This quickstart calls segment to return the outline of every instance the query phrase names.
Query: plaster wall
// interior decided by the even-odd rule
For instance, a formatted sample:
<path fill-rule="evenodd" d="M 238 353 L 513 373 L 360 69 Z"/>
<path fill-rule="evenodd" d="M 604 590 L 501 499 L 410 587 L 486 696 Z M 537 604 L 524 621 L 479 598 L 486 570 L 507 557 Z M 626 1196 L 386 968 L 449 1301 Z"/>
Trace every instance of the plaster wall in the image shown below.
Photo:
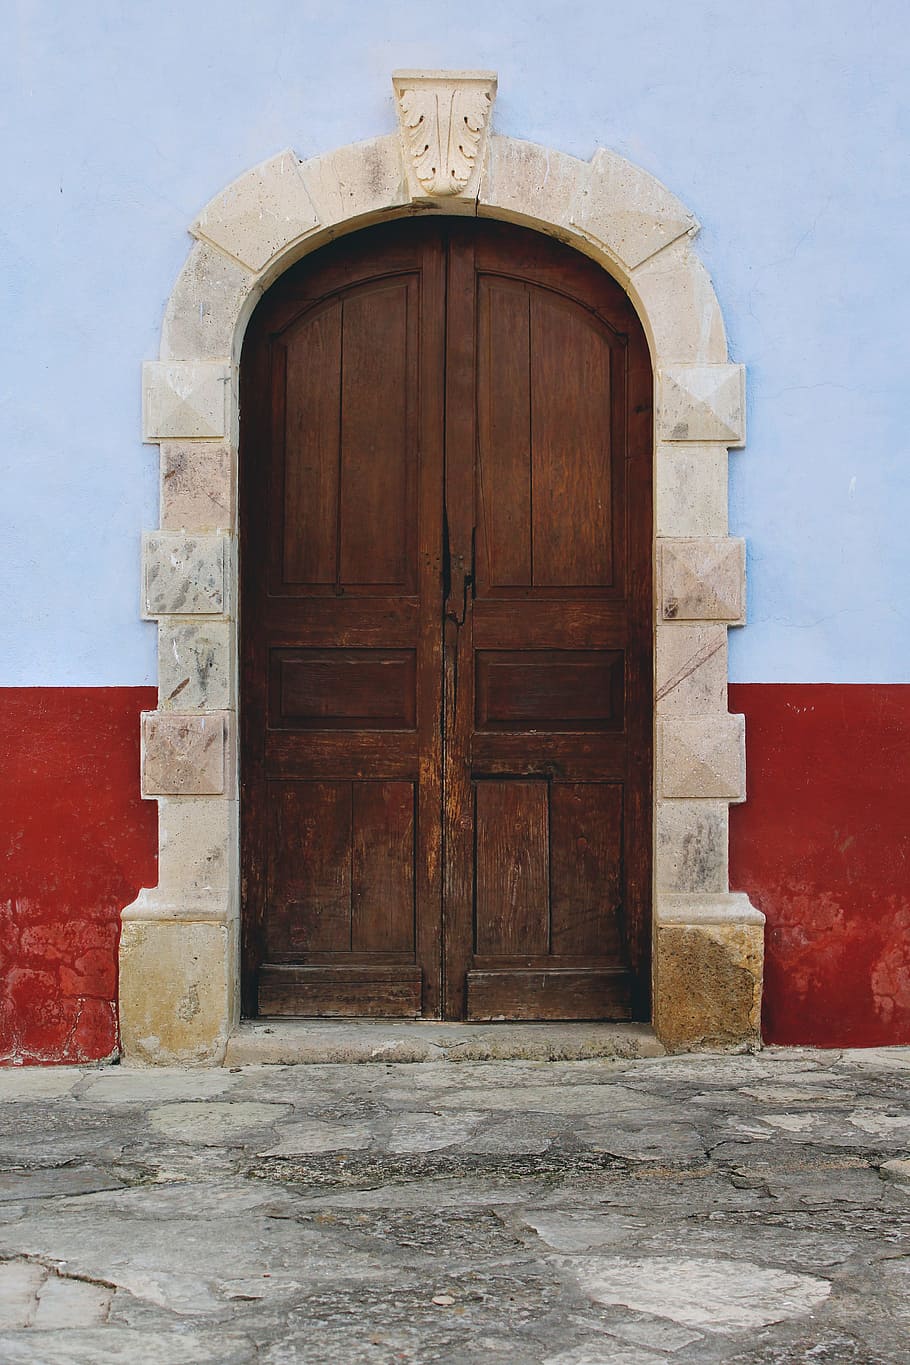
<path fill-rule="evenodd" d="M 611 146 L 675 190 L 703 224 L 696 248 L 712 276 L 729 330 L 731 358 L 749 363 L 749 446 L 731 460 L 731 533 L 749 538 L 749 631 L 731 633 L 731 678 L 742 681 L 900 682 L 910 680 L 903 556 L 910 497 L 904 414 L 907 343 L 902 304 L 910 284 L 904 229 L 910 213 L 904 92 L 910 33 L 900 0 L 835 0 L 824 9 L 770 0 L 758 7 L 712 0 L 553 3 L 495 0 L 478 17 L 451 3 L 285 2 L 128 5 L 102 0 L 88 8 L 24 0 L 9 8 L 3 47 L 4 169 L 12 192 L 4 209 L 0 544 L 0 685 L 141 685 L 155 677 L 155 626 L 137 619 L 139 527 L 156 525 L 156 450 L 139 444 L 139 364 L 157 351 L 162 310 L 188 248 L 185 228 L 208 198 L 244 170 L 288 145 L 304 158 L 395 125 L 387 71 L 398 66 L 492 67 L 500 72 L 497 130 L 589 158 L 597 144 Z"/>

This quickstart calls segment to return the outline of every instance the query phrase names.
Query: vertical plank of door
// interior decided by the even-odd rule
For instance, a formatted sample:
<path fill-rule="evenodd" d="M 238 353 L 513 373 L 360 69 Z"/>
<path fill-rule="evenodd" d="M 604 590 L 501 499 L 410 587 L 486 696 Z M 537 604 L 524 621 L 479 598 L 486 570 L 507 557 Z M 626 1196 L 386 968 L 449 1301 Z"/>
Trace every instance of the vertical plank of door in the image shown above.
<path fill-rule="evenodd" d="M 478 357 L 477 506 L 477 585 L 481 595 L 503 586 L 531 586 L 531 470 L 528 455 L 531 445 L 529 290 L 523 283 L 480 276 L 478 280 L 477 310 Z"/>
<path fill-rule="evenodd" d="M 414 787 L 408 782 L 353 782 L 351 884 L 351 952 L 407 952 L 415 949 L 414 880 Z"/>
<path fill-rule="evenodd" d="M 445 377 L 446 252 L 442 226 L 424 237 L 419 256 L 421 273 L 419 332 L 409 331 L 408 346 L 420 350 L 420 413 L 418 491 L 418 562 L 419 620 L 417 679 L 417 719 L 419 758 L 415 881 L 417 910 L 417 960 L 423 971 L 423 1015 L 438 1018 L 442 1012 L 443 988 L 443 739 L 440 721 L 443 705 L 443 643 L 441 627 L 445 413 Z"/>
<path fill-rule="evenodd" d="M 623 788 L 620 783 L 553 783 L 550 814 L 552 902 L 552 951 L 556 956 L 619 958 L 625 949 L 619 918 L 623 901 Z"/>
<path fill-rule="evenodd" d="M 268 811 L 269 841 L 269 913 L 265 945 L 267 954 L 273 958 L 292 950 L 306 955 L 312 952 L 350 952 L 351 942 L 352 784 L 348 781 L 306 781 L 272 782 Z"/>
<path fill-rule="evenodd" d="M 276 572 L 277 583 L 332 584 L 336 576 L 339 481 L 339 406 L 342 348 L 342 303 L 337 299 L 307 316 L 282 345 L 274 347 L 275 363 L 283 355 L 285 367 L 285 405 L 283 430 L 275 433 L 277 450 L 284 449 L 284 481 L 277 481 L 272 495 L 282 501 L 273 507 L 273 527 L 281 530 L 282 555 Z"/>
<path fill-rule="evenodd" d="M 535 587 L 607 586 L 612 582 L 610 468 L 610 346 L 579 307 L 535 289 L 531 298 L 531 370 L 533 502 L 533 577 Z"/>
<path fill-rule="evenodd" d="M 475 952 L 479 955 L 522 956 L 526 954 L 546 954 L 549 949 L 549 835 L 548 787 L 546 781 L 483 781 L 476 782 L 476 867 Z"/>
<path fill-rule="evenodd" d="M 403 586 L 413 552 L 413 504 L 409 499 L 408 457 L 415 444 L 409 441 L 408 418 L 417 396 L 408 390 L 407 327 L 411 289 L 408 281 L 393 280 L 354 291 L 344 301 L 339 490 L 338 584 Z"/>
<path fill-rule="evenodd" d="M 471 782 L 471 738 L 473 731 L 473 605 L 470 591 L 465 591 L 465 576 L 470 569 L 473 543 L 476 411 L 475 402 L 475 329 L 476 289 L 474 241 L 469 229 L 453 223 L 449 234 L 446 345 L 445 502 L 449 541 L 451 588 L 445 604 L 444 630 L 444 728 L 445 744 L 443 822 L 444 856 L 445 1017 L 464 1018 L 466 976 L 471 957 L 473 936 L 473 806 Z"/>

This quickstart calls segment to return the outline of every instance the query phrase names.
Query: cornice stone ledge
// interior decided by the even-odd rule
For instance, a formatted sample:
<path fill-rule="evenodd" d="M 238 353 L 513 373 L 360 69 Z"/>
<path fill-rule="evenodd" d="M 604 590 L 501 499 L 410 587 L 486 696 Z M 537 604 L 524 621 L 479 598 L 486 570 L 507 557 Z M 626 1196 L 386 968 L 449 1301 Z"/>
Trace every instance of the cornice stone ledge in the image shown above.
<path fill-rule="evenodd" d="M 695 925 L 708 924 L 765 925 L 765 915 L 753 905 L 745 893 L 737 892 L 728 892 L 715 895 L 693 894 L 660 895 L 655 899 L 654 916 L 656 925 Z"/>

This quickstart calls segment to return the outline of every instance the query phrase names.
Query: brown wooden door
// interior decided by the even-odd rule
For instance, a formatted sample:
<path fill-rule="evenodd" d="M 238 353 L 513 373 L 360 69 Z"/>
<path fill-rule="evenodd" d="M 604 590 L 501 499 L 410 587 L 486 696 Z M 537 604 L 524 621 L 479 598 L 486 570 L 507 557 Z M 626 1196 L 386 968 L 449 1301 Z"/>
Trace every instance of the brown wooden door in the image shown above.
<path fill-rule="evenodd" d="M 530 1019 L 647 1016 L 651 737 L 651 375 L 644 335 L 626 296 L 603 271 L 567 248 L 520 228 L 471 220 L 422 219 L 390 224 L 335 243 L 286 273 L 259 306 L 247 334 L 241 370 L 241 792 L 245 1013 Z"/>

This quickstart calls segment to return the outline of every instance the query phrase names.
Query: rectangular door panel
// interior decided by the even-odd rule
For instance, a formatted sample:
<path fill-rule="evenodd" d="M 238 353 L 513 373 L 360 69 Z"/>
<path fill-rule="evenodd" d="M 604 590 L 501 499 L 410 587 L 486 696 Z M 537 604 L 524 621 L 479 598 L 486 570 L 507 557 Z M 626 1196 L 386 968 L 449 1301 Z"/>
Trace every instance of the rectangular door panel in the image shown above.
<path fill-rule="evenodd" d="M 453 227 L 449 264 L 447 383 L 446 506 L 453 571 L 446 611 L 445 791 L 448 1011 L 474 1019 L 628 1018 L 647 998 L 645 914 L 651 719 L 650 378 L 646 342 L 629 303 L 611 280 L 557 245 L 499 226 L 482 233 Z"/>
<path fill-rule="evenodd" d="M 371 952 L 413 954 L 415 947 L 414 852 L 414 788 L 412 783 L 368 781 L 300 782 L 270 782 L 269 898 L 273 913 L 269 919 L 267 954 L 276 961 L 291 956 L 303 962 L 326 954 L 346 955 Z"/>
<path fill-rule="evenodd" d="M 339 488 L 338 432 L 340 402 L 342 303 L 337 299 L 306 316 L 289 344 L 275 346 L 273 384 L 278 402 L 272 416 L 274 454 L 283 456 L 284 472 L 280 506 L 275 507 L 283 551 L 279 583 L 333 585 L 337 574 L 337 513 Z"/>
<path fill-rule="evenodd" d="M 478 387 L 477 495 L 480 531 L 477 548 L 477 588 L 482 594 L 499 587 L 528 587 L 532 581 L 532 492 L 531 469 L 527 456 L 531 446 L 530 338 L 529 300 L 526 289 L 517 282 L 493 278 L 480 278 L 477 297 L 478 367 L 485 379 Z"/>
<path fill-rule="evenodd" d="M 268 890 L 271 913 L 267 923 L 266 951 L 271 956 L 320 952 L 349 952 L 351 936 L 351 783 L 337 782 L 270 782 L 269 787 L 269 827 Z"/>
<path fill-rule="evenodd" d="M 416 650 L 349 649 L 345 648 L 301 649 L 273 648 L 270 655 L 270 728 L 369 729 L 413 729 L 416 722 Z"/>
<path fill-rule="evenodd" d="M 344 303 L 340 429 L 339 583 L 349 589 L 355 585 L 392 585 L 404 588 L 414 585 L 414 485 L 412 456 L 416 445 L 413 396 L 416 379 L 416 322 L 411 305 L 418 295 L 412 281 L 384 281 L 346 296 Z"/>
<path fill-rule="evenodd" d="M 623 728 L 624 673 L 622 651 L 508 651 L 476 650 L 475 701 L 477 730 L 545 730 L 550 732 Z"/>
<path fill-rule="evenodd" d="M 549 937 L 549 852 L 547 783 L 484 781 L 475 785 L 476 890 L 475 895 L 475 952 L 479 955 L 500 955 L 547 952 Z"/>
<path fill-rule="evenodd" d="M 623 887 L 623 789 L 621 784 L 557 783 L 550 788 L 551 884 L 551 939 L 553 955 L 621 960 L 625 947 L 622 931 Z"/>
<path fill-rule="evenodd" d="M 287 329 L 271 348 L 273 405 L 270 442 L 278 476 L 272 487 L 271 518 L 282 534 L 272 544 L 272 593 L 282 594 L 342 593 L 360 595 L 414 592 L 417 587 L 420 293 L 414 275 L 404 275 L 354 288 L 307 312 Z"/>
<path fill-rule="evenodd" d="M 416 944 L 415 933 L 414 863 L 415 851 L 414 785 L 406 782 L 367 782 L 352 784 L 351 949 L 353 953 L 414 953 Z"/>
<path fill-rule="evenodd" d="M 607 587 L 613 583 L 612 533 L 613 513 L 610 438 L 611 349 L 589 313 L 546 291 L 536 290 L 531 295 L 531 367 L 533 506 L 533 582 L 535 587 Z"/>

